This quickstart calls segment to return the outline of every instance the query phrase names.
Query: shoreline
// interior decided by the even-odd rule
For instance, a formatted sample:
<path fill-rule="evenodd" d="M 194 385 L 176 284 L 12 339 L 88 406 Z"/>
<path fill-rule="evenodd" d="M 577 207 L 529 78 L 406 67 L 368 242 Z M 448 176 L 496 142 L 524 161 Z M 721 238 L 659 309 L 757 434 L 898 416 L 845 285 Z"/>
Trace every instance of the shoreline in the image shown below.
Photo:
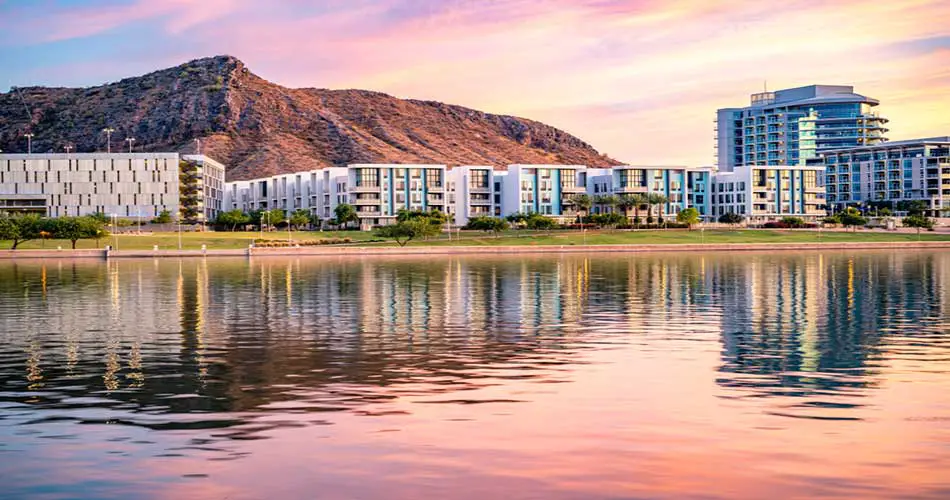
<path fill-rule="evenodd" d="M 177 258 L 200 257 L 226 257 L 321 256 L 336 257 L 340 256 L 435 255 L 516 255 L 548 254 L 611 253 L 722 252 L 850 250 L 950 249 L 950 241 L 932 241 L 910 242 L 898 242 L 765 243 L 658 244 L 576 245 L 473 246 L 366 247 L 362 246 L 231 249 L 221 250 L 124 250 L 108 251 L 101 249 L 67 250 L 0 250 L 0 260 L 89 259 Z"/>

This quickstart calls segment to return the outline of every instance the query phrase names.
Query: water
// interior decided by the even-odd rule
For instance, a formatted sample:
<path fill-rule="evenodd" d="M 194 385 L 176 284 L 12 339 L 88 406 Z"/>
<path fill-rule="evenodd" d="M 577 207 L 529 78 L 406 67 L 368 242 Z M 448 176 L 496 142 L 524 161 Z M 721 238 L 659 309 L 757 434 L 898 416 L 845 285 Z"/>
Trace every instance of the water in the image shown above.
<path fill-rule="evenodd" d="M 950 253 L 909 251 L 685 256 L 625 255 L 543 257 L 365 258 L 0 263 L 0 496 L 42 498 L 611 498 L 948 498 L 950 486 Z"/>

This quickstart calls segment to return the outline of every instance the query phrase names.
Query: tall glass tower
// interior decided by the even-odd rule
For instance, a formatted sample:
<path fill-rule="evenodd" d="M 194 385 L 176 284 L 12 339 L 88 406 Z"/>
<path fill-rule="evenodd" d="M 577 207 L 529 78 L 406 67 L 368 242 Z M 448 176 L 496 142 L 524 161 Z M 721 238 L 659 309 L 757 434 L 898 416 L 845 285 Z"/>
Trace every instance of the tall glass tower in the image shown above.
<path fill-rule="evenodd" d="M 803 87 L 752 94 L 751 105 L 743 108 L 724 108 L 717 111 L 717 156 L 719 171 L 732 171 L 736 166 L 759 165 L 805 165 L 806 161 L 824 151 L 879 144 L 887 141 L 885 124 L 889 121 L 872 109 L 880 103 L 875 99 L 854 93 L 853 86 L 812 85 Z"/>

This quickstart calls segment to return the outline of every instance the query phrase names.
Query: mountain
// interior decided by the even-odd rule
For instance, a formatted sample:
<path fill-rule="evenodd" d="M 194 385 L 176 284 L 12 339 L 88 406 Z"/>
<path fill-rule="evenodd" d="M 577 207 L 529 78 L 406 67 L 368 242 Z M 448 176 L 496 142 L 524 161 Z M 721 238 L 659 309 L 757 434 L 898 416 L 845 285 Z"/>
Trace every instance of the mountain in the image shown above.
<path fill-rule="evenodd" d="M 251 73 L 241 61 L 228 55 L 196 60 L 173 68 L 104 85 L 82 89 L 70 88 L 25 87 L 0 95 L 0 149 L 7 152 L 26 152 L 24 133 L 34 132 L 33 152 L 62 151 L 65 144 L 73 144 L 77 152 L 105 151 L 104 127 L 113 127 L 112 148 L 125 148 L 124 137 L 134 137 L 136 150 L 195 152 L 194 138 L 200 139 L 202 152 L 228 165 L 229 181 L 352 163 L 424 163 L 505 165 L 519 163 L 563 163 L 602 167 L 618 164 L 576 137 L 545 124 L 521 118 L 491 114 L 439 102 L 399 99 L 381 93 L 361 90 L 293 89 L 271 83 Z"/>

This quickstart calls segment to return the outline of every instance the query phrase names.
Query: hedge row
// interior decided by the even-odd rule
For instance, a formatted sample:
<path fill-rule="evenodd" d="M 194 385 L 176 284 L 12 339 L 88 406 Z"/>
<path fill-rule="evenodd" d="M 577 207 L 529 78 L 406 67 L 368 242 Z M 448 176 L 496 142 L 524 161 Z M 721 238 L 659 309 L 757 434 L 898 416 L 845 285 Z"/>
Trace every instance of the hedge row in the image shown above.
<path fill-rule="evenodd" d="M 354 242 L 351 238 L 331 238 L 329 239 L 305 240 L 296 240 L 291 242 L 286 240 L 266 240 L 258 239 L 254 241 L 254 246 L 264 248 L 275 248 L 296 247 L 296 246 L 305 247 L 346 244 Z"/>

